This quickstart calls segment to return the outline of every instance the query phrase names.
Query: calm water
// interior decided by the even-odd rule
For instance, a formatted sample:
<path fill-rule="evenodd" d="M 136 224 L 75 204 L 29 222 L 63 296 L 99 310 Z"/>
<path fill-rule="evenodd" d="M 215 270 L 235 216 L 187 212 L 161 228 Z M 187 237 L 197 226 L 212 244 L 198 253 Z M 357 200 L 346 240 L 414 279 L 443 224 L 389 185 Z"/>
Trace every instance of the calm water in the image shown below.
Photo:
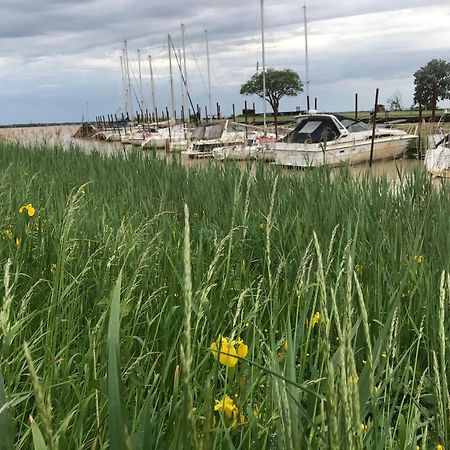
<path fill-rule="evenodd" d="M 76 139 L 71 136 L 78 130 L 79 126 L 75 125 L 63 125 L 61 126 L 27 127 L 23 128 L 6 128 L 0 129 L 0 139 L 4 139 L 24 145 L 36 145 L 61 146 L 68 149 L 74 146 L 78 146 L 88 153 L 96 151 L 109 155 L 119 152 L 130 152 L 143 151 L 138 147 L 134 147 L 116 142 L 108 142 L 84 139 Z M 384 175 L 395 183 L 399 178 L 398 173 L 409 173 L 415 170 L 425 170 L 424 166 L 422 161 L 407 159 L 402 160 L 374 162 L 372 168 L 365 164 L 350 167 L 351 174 L 357 178 L 363 175 L 369 171 L 375 175 Z M 190 159 L 182 156 L 182 163 L 188 166 L 206 166 L 212 162 L 206 159 Z M 289 174 L 302 172 L 295 169 L 284 169 L 285 173 Z M 162 151 L 157 153 L 162 157 L 169 157 L 171 155 Z M 246 162 L 238 163 L 245 167 Z M 219 160 L 216 164 L 222 164 Z"/>

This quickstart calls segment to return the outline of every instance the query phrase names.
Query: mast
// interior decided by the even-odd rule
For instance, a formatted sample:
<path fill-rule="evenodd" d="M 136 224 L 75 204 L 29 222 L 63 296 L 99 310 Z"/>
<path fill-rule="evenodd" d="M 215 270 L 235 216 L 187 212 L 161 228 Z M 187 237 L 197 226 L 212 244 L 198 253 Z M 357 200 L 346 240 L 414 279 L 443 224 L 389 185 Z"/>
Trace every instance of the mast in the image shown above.
<path fill-rule="evenodd" d="M 170 84 L 171 104 L 171 118 L 175 118 L 175 110 L 174 89 L 173 84 L 172 63 L 172 42 L 170 34 L 168 34 L 168 44 L 169 66 L 169 80 Z"/>
<path fill-rule="evenodd" d="M 261 27 L 262 49 L 262 68 L 263 72 L 262 76 L 263 86 L 263 110 L 264 124 L 264 128 L 266 128 L 266 114 L 267 110 L 266 105 L 266 79 L 265 56 L 265 52 L 264 29 L 264 0 L 261 0 Z"/>
<path fill-rule="evenodd" d="M 140 101 L 140 109 L 142 115 L 145 109 L 144 104 L 143 90 L 142 83 L 141 64 L 141 60 L 140 51 L 138 48 L 137 52 L 138 58 L 138 67 L 139 81 Z"/>
<path fill-rule="evenodd" d="M 151 55 L 148 56 L 149 61 L 150 77 L 151 81 L 151 85 L 152 105 L 152 109 L 153 113 L 155 116 L 155 121 L 156 119 L 156 101 L 155 92 L 154 79 L 152 65 L 152 60 Z"/>
<path fill-rule="evenodd" d="M 304 15 L 304 24 L 305 44 L 305 54 L 306 84 L 306 93 L 307 99 L 309 96 L 309 83 L 310 85 L 309 78 L 309 74 L 308 53 L 308 49 L 307 28 L 307 23 L 306 6 L 306 2 L 303 7 Z"/>
<path fill-rule="evenodd" d="M 211 92 L 211 82 L 210 63 L 209 52 L 208 35 L 208 31 L 205 29 L 206 50 L 207 62 L 208 85 L 208 107 L 209 109 L 211 115 L 212 113 Z"/>
<path fill-rule="evenodd" d="M 132 108 L 131 84 L 130 78 L 129 63 L 127 46 L 127 42 L 125 39 L 124 44 L 124 55 L 125 73 L 127 85 L 128 100 L 128 104 L 127 115 L 128 113 L 131 120 L 133 115 Z"/>
<path fill-rule="evenodd" d="M 180 61 L 179 69 L 180 73 L 180 85 L 181 89 L 182 107 L 185 112 L 186 105 L 185 86 L 185 82 L 183 76 L 183 71 L 181 66 L 182 56 L 181 49 L 178 49 L 178 61 Z"/>
<path fill-rule="evenodd" d="M 124 61 L 124 57 L 120 56 L 121 71 L 123 88 L 124 100 L 124 113 L 125 115 L 128 111 L 128 98 L 127 83 L 125 78 Z M 124 54 L 124 50 L 122 48 L 123 52 Z"/>
<path fill-rule="evenodd" d="M 187 67 L 186 62 L 185 36 L 185 26 L 182 22 L 181 26 L 182 36 L 182 44 L 183 58 L 184 86 L 182 86 L 183 94 L 183 106 L 185 114 L 188 118 L 189 120 L 189 115 L 188 111 L 189 111 L 186 100 L 188 89 Z"/>

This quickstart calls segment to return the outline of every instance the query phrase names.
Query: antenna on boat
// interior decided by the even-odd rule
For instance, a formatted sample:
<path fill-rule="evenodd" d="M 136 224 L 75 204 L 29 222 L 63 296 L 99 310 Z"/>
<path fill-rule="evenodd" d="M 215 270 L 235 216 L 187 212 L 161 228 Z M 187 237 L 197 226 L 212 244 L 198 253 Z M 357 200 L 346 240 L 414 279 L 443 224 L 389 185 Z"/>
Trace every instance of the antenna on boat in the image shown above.
<path fill-rule="evenodd" d="M 168 44 L 169 66 L 169 80 L 170 84 L 171 102 L 171 112 L 172 118 L 175 118 L 175 109 L 174 90 L 173 85 L 172 64 L 172 43 L 171 36 L 172 35 L 168 34 Z"/>
<path fill-rule="evenodd" d="M 263 90 L 263 112 L 264 124 L 264 128 L 266 128 L 266 82 L 265 53 L 264 30 L 264 0 L 261 0 L 261 27 L 262 49 L 262 68 L 263 74 L 262 72 Z"/>
<path fill-rule="evenodd" d="M 308 99 L 309 97 L 309 85 L 310 83 L 309 78 L 309 74 L 308 53 L 308 48 L 307 27 L 307 23 L 306 6 L 306 2 L 303 7 L 304 17 L 304 26 L 305 46 L 305 59 L 306 79 L 306 95 Z"/>
<path fill-rule="evenodd" d="M 155 91 L 154 80 L 152 64 L 152 60 L 151 55 L 148 56 L 149 62 L 149 66 L 151 83 L 151 87 L 152 103 L 153 113 L 155 116 L 156 119 L 157 110 L 156 112 L 156 104 Z"/>
<path fill-rule="evenodd" d="M 207 60 L 207 64 L 208 84 L 208 107 L 211 114 L 212 114 L 211 92 L 211 81 L 210 64 L 209 51 L 208 36 L 208 32 L 206 28 L 205 30 L 206 52 Z"/>

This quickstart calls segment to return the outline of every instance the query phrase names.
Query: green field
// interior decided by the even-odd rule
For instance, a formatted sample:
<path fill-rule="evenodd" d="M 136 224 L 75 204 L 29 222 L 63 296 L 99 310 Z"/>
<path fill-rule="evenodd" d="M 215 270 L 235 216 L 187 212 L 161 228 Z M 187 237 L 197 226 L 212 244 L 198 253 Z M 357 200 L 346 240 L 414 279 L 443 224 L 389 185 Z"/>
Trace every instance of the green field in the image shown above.
<path fill-rule="evenodd" d="M 393 187 L 387 180 L 366 175 L 355 181 L 345 169 L 335 175 L 326 170 L 284 173 L 278 168 L 260 164 L 243 168 L 230 163 L 191 168 L 183 167 L 178 159 L 141 158 L 137 155 L 105 157 L 76 150 L 26 149 L 0 142 L 0 177 L 2 301 L 0 312 L 0 449 L 281 449 L 433 449 L 450 442 L 450 410 L 448 354 L 450 277 L 449 185 L 435 187 L 423 172 L 401 175 L 401 183 Z"/>

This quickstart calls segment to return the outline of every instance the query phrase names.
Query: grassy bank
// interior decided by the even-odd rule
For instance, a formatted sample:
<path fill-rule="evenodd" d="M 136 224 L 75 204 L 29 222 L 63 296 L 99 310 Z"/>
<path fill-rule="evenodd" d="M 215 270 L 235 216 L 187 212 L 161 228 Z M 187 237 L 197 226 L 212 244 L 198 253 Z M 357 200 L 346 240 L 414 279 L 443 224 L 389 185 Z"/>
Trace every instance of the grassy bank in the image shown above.
<path fill-rule="evenodd" d="M 3 275 L 3 298 L 1 310 L 0 449 L 178 449 L 217 449 L 384 448 L 401 449 L 432 448 L 449 442 L 448 347 L 449 248 L 448 217 L 450 192 L 446 186 L 436 190 L 422 173 L 405 176 L 395 192 L 385 179 L 363 178 L 355 182 L 345 171 L 331 178 L 328 171 L 309 171 L 285 176 L 277 168 L 259 165 L 245 171 L 232 164 L 186 169 L 177 160 L 141 159 L 136 155 L 108 158 L 52 149 L 28 150 L 0 143 L 0 201 L 1 214 L 0 265 Z"/>

